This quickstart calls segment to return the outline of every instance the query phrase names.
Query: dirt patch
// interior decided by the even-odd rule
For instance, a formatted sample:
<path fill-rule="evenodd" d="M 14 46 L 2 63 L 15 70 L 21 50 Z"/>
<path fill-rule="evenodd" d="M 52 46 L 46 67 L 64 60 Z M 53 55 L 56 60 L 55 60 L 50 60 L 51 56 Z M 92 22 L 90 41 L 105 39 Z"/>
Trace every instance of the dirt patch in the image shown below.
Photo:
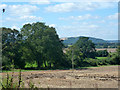
<path fill-rule="evenodd" d="M 118 48 L 96 48 L 97 51 L 103 50 L 107 50 L 109 52 L 116 52 L 116 49 Z"/>
<path fill-rule="evenodd" d="M 120 80 L 118 76 L 118 66 L 109 66 L 105 67 L 99 67 L 91 68 L 84 70 L 73 70 L 75 71 L 69 70 L 55 70 L 39 71 L 34 71 L 22 72 L 23 81 L 25 82 L 25 87 L 29 87 L 28 86 L 29 81 L 33 82 L 35 86 L 42 88 L 48 88 L 46 87 L 53 88 L 118 88 L 118 81 Z M 16 77 L 17 79 L 18 73 L 15 73 L 14 77 Z M 7 73 L 2 73 L 2 75 L 4 75 Z"/>

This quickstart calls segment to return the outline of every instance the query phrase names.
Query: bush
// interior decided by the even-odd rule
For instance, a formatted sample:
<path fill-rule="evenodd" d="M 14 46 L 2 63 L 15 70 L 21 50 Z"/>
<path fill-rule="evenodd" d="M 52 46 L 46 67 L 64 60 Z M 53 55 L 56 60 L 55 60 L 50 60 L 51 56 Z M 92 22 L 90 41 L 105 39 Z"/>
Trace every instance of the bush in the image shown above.
<path fill-rule="evenodd" d="M 98 59 L 86 58 L 83 63 L 82 66 L 86 67 L 93 66 L 105 65 L 109 65 L 110 63 L 111 62 L 105 59 L 98 60 L 100 59 Z"/>
<path fill-rule="evenodd" d="M 97 51 L 97 57 L 105 57 L 109 55 L 108 51 L 106 50 L 99 50 L 101 51 Z"/>
<path fill-rule="evenodd" d="M 110 59 L 110 64 L 113 65 L 120 65 L 120 59 L 118 55 L 113 55 Z"/>
<path fill-rule="evenodd" d="M 98 60 L 97 59 L 87 58 L 84 60 L 84 66 L 98 66 Z"/>

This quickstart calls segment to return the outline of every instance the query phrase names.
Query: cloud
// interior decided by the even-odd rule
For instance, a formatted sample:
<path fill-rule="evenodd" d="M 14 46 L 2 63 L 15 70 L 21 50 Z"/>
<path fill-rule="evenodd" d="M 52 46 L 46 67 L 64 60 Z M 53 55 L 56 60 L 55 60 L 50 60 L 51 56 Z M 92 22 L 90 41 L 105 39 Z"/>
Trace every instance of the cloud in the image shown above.
<path fill-rule="evenodd" d="M 6 9 L 6 13 L 7 13 L 12 16 L 18 16 L 25 15 L 29 15 L 38 10 L 40 9 L 36 6 L 32 5 L 11 5 L 1 4 L 0 6 L 0 10 L 1 9 L 5 8 Z"/>
<path fill-rule="evenodd" d="M 36 12 L 38 12 L 36 11 L 40 9 L 36 6 L 34 5 L 29 5 L 23 4 L 25 5 L 11 5 L 7 4 L 9 5 L 3 4 L 1 4 L 0 6 L 1 10 L 3 8 L 7 9 L 6 10 L 4 17 L 5 17 L 4 20 L 5 22 L 9 22 L 7 21 L 15 23 L 24 22 L 22 21 L 26 22 L 33 21 L 33 22 L 42 20 L 42 18 L 40 17 L 34 16 L 33 13 Z M 6 16 L 7 15 L 9 16 Z"/>
<path fill-rule="evenodd" d="M 90 28 L 98 28 L 100 26 L 96 25 L 89 25 Z"/>
<path fill-rule="evenodd" d="M 48 0 L 30 0 L 30 4 L 50 4 L 50 1 Z"/>
<path fill-rule="evenodd" d="M 110 15 L 109 14 L 108 19 L 112 19 L 110 20 L 114 19 L 118 19 L 118 13 L 114 13 L 116 14 Z"/>
<path fill-rule="evenodd" d="M 64 18 L 59 18 L 59 20 L 81 20 L 94 19 L 98 19 L 100 17 L 98 16 L 93 16 L 89 14 L 86 14 L 82 16 L 72 16 Z"/>
<path fill-rule="evenodd" d="M 100 38 L 108 40 L 106 39 L 117 39 L 117 35 L 118 33 L 116 28 L 115 30 L 115 27 L 109 25 L 105 27 L 103 26 L 92 24 L 84 23 L 85 24 L 78 25 L 74 26 L 76 25 L 66 25 L 57 27 L 57 29 L 56 29 L 59 36 L 62 37 L 71 37 L 84 36 Z"/>
<path fill-rule="evenodd" d="M 0 9 L 6 8 L 8 6 L 5 4 L 0 4 Z"/>
<path fill-rule="evenodd" d="M 119 0 L 51 0 L 49 1 L 60 2 L 119 2 Z"/>
<path fill-rule="evenodd" d="M 21 29 L 16 26 L 12 26 L 11 29 L 15 29 L 19 30 Z"/>
<path fill-rule="evenodd" d="M 48 1 L 55 2 L 119 2 L 119 0 L 83 0 L 85 1 L 81 0 L 50 0 Z M 6 0 L 3 2 L 29 2 L 34 1 L 32 0 Z M 34 0 L 36 1 L 38 1 L 38 0 Z M 40 0 L 41 1 L 43 0 Z M 44 3 L 44 0 L 43 1 Z M 46 1 L 47 0 L 45 0 L 45 1 Z"/>
<path fill-rule="evenodd" d="M 4 20 L 4 21 L 9 22 L 10 21 L 11 23 L 11 21 L 15 23 L 16 21 L 16 23 L 19 22 L 23 21 L 26 22 L 33 22 L 42 21 L 44 19 L 41 17 L 34 16 L 30 15 L 32 16 L 21 16 L 17 17 L 17 19 L 13 17 L 6 17 Z"/>
<path fill-rule="evenodd" d="M 31 24 L 35 22 L 26 22 L 22 24 L 22 26 L 26 24 Z"/>
<path fill-rule="evenodd" d="M 110 8 L 115 6 L 115 4 L 107 2 L 103 3 L 104 2 L 80 2 L 78 3 L 63 3 L 49 6 L 45 8 L 46 11 L 51 12 L 65 12 L 78 11 L 78 10 L 81 11 L 87 10 L 88 11 L 96 9 Z"/>
<path fill-rule="evenodd" d="M 75 4 L 73 3 L 62 3 L 64 4 L 59 4 L 52 6 L 47 7 L 44 9 L 50 12 L 68 12 L 72 10 L 73 8 L 74 6 L 75 8 Z"/>
<path fill-rule="evenodd" d="M 42 18 L 41 17 L 31 16 L 21 16 L 20 19 L 29 20 L 42 20 Z"/>
<path fill-rule="evenodd" d="M 65 26 L 61 26 L 56 28 L 57 32 L 60 36 L 61 37 L 68 37 L 81 36 L 89 36 L 87 35 L 91 36 L 89 35 L 93 36 L 91 35 L 96 32 L 98 27 L 99 27 L 99 26 L 92 24 L 90 25 L 80 25 L 74 26 L 76 25 L 67 26 L 69 25 Z"/>
<path fill-rule="evenodd" d="M 57 25 L 53 24 L 50 24 L 49 27 L 55 27 Z"/>

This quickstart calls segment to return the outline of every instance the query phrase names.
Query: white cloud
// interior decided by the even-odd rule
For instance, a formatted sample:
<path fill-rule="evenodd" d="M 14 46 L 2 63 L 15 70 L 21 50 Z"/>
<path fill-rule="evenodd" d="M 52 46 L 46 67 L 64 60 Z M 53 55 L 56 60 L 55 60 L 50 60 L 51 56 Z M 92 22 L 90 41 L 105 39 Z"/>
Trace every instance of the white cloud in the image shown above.
<path fill-rule="evenodd" d="M 7 13 L 12 16 L 16 16 L 29 15 L 38 10 L 39 8 L 37 6 L 31 5 L 11 5 L 1 4 L 0 8 L 5 8 L 6 9 L 6 13 Z"/>
<path fill-rule="evenodd" d="M 64 18 L 58 18 L 61 20 L 81 20 L 94 19 L 98 19 L 100 17 L 98 16 L 93 16 L 89 14 L 85 14 L 87 15 L 79 16 L 72 16 Z"/>
<path fill-rule="evenodd" d="M 48 11 L 53 12 L 68 12 L 72 10 L 73 8 L 74 6 L 75 8 L 75 4 L 73 3 L 62 3 L 64 4 L 59 4 L 52 6 L 51 6 L 44 8 Z"/>
<path fill-rule="evenodd" d="M 31 24 L 35 22 L 26 22 L 22 24 L 22 26 L 26 24 Z"/>
<path fill-rule="evenodd" d="M 48 0 L 52 2 L 119 2 L 119 0 L 84 0 L 84 1 L 83 0 Z M 5 0 L 4 2 L 16 2 L 17 1 L 17 2 L 30 2 L 34 0 Z M 34 1 L 37 1 L 37 0 Z M 39 0 L 42 1 L 42 0 Z M 44 0 L 43 0 L 44 1 Z"/>
<path fill-rule="evenodd" d="M 119 0 L 52 0 L 50 1 L 59 2 L 119 2 Z"/>
<path fill-rule="evenodd" d="M 8 6 L 5 4 L 0 4 L 0 9 L 6 8 Z"/>
<path fill-rule="evenodd" d="M 55 27 L 57 25 L 53 24 L 50 24 L 49 27 Z"/>
<path fill-rule="evenodd" d="M 20 22 L 24 21 L 23 20 L 27 22 L 31 21 L 35 22 L 33 21 L 39 21 L 43 19 L 40 17 L 35 16 L 32 14 L 38 10 L 40 9 L 36 6 L 34 5 L 25 5 L 27 4 L 21 5 L 11 5 L 1 4 L 0 8 L 2 9 L 3 8 L 7 9 L 6 10 L 5 15 L 9 15 L 5 18 L 4 17 L 4 21 L 8 22 L 9 21 L 16 23 Z"/>
<path fill-rule="evenodd" d="M 18 22 L 24 21 L 27 22 L 32 22 L 30 21 L 34 22 L 38 21 L 42 21 L 44 19 L 41 17 L 34 16 L 30 15 L 32 16 L 20 16 L 15 18 L 13 17 L 7 17 L 3 20 L 7 22 L 9 21 Z"/>
<path fill-rule="evenodd" d="M 109 14 L 108 19 L 118 19 L 118 13 L 114 13 L 116 14 L 110 15 Z"/>
<path fill-rule="evenodd" d="M 12 26 L 11 29 L 15 29 L 19 30 L 21 29 L 16 26 Z"/>
<path fill-rule="evenodd" d="M 76 11 L 77 10 L 82 11 L 87 10 L 87 11 L 96 9 L 109 8 L 116 6 L 112 3 L 106 2 L 107 3 L 100 2 L 96 3 L 98 2 L 95 3 L 91 2 L 80 2 L 78 3 L 65 3 L 54 5 L 49 6 L 45 8 L 46 11 L 51 12 L 65 12 Z"/>
<path fill-rule="evenodd" d="M 30 4 L 50 4 L 50 1 L 48 0 L 30 0 Z"/>
<path fill-rule="evenodd" d="M 117 37 L 118 31 L 117 33 L 118 30 L 114 27 L 109 25 L 105 27 L 104 26 L 100 26 L 93 24 L 83 23 L 85 24 L 75 25 L 77 26 L 73 25 L 61 26 L 57 27 L 57 30 L 56 28 L 58 35 L 59 33 L 60 37 L 72 37 L 83 36 L 87 36 L 99 38 L 108 39 L 117 39 Z"/>
<path fill-rule="evenodd" d="M 24 16 L 20 17 L 20 19 L 31 20 L 42 20 L 42 18 L 41 17 L 31 16 Z"/>
<path fill-rule="evenodd" d="M 98 28 L 98 25 L 89 25 L 90 28 Z"/>
<path fill-rule="evenodd" d="M 56 29 L 58 33 L 60 36 L 61 37 L 65 37 L 78 36 L 89 36 L 87 35 L 91 36 L 89 35 L 93 36 L 91 35 L 94 34 L 97 30 L 97 29 L 99 26 L 92 24 L 90 25 L 80 25 L 74 26 L 76 25 L 66 26 L 61 26 L 56 28 L 58 29 Z"/>

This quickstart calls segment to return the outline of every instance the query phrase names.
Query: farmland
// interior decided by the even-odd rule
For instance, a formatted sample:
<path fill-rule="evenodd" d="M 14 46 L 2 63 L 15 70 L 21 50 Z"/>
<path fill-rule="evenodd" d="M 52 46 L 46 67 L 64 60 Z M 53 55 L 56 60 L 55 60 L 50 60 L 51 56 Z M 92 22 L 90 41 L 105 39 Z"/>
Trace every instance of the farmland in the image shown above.
<path fill-rule="evenodd" d="M 107 50 L 109 52 L 116 52 L 116 48 L 96 48 L 97 51 L 102 50 Z"/>
<path fill-rule="evenodd" d="M 81 69 L 76 70 L 72 71 L 74 70 L 52 70 L 36 71 L 26 71 L 22 72 L 22 79 L 24 82 L 25 87 L 28 87 L 28 83 L 31 81 L 36 87 L 43 88 L 49 88 L 47 87 L 52 88 L 118 88 L 118 66 L 103 66 L 101 67 L 93 67 Z M 15 72 L 14 75 L 15 78 L 19 77 L 18 76 L 18 72 Z M 7 74 L 5 72 L 0 74 L 2 74 L 2 76 L 4 76 Z M 11 72 L 8 73 L 11 74 Z"/>

